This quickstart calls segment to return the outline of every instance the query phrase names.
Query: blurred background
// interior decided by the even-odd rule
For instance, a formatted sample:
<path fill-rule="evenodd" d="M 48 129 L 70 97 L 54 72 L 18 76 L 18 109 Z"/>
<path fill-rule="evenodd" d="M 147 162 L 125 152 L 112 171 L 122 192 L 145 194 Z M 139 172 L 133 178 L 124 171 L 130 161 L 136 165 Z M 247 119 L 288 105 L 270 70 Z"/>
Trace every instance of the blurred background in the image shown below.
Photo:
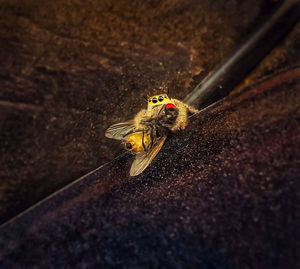
<path fill-rule="evenodd" d="M 210 72 L 226 58 L 253 31 L 264 21 L 271 10 L 282 2 L 274 0 L 241 1 L 237 0 L 159 1 L 127 1 L 67 0 L 45 1 L 30 0 L 24 1 L 11 0 L 2 2 L 0 6 L 0 151 L 0 223 L 4 222 L 48 195 L 88 172 L 111 160 L 123 151 L 118 141 L 110 140 L 104 137 L 105 130 L 109 125 L 130 119 L 141 109 L 146 106 L 143 96 L 169 91 L 170 96 L 182 99 Z M 234 90 L 235 92 L 283 69 L 299 64 L 299 22 L 286 37 L 243 82 Z"/>

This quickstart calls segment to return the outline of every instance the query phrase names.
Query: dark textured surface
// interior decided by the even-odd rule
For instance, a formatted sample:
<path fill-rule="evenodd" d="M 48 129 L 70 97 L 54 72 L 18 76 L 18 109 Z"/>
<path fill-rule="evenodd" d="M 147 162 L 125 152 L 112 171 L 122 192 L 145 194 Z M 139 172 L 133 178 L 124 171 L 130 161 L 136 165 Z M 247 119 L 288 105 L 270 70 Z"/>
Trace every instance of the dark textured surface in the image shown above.
<path fill-rule="evenodd" d="M 118 158 L 39 205 L 0 230 L 0 268 L 7 268 L 280 268 L 298 268 L 297 243 L 299 236 L 297 217 L 300 211 L 298 198 L 300 168 L 299 164 L 300 154 L 299 68 L 278 75 L 249 89 L 190 119 L 190 124 L 185 131 L 169 138 L 152 164 L 139 177 L 129 178 L 128 173 L 132 157 L 127 155 Z"/>
<path fill-rule="evenodd" d="M 273 6 L 279 4 L 276 0 L 249 1 L 161 1 L 123 1 L 71 0 L 43 1 L 29 0 L 25 1 L 12 0 L 1 2 L 0 9 L 0 164 L 0 222 L 5 221 L 59 188 L 120 154 L 121 150 L 117 142 L 104 138 L 104 130 L 111 124 L 129 119 L 145 105 L 143 95 L 156 93 L 169 88 L 171 96 L 181 99 L 209 72 L 227 57 L 234 47 L 262 22 Z M 289 64 L 297 62 L 296 41 L 296 34 L 292 34 L 283 45 L 282 49 L 271 57 L 270 64 L 257 73 L 255 79 Z"/>

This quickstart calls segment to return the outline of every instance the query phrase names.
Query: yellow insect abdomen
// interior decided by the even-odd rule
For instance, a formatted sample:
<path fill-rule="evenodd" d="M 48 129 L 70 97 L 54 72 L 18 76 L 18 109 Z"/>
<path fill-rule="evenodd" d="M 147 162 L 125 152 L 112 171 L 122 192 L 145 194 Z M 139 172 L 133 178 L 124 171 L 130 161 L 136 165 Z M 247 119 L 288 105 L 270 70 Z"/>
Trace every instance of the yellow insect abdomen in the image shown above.
<path fill-rule="evenodd" d="M 129 135 L 127 137 L 125 141 L 125 145 L 126 149 L 136 152 L 145 151 L 145 149 L 143 145 L 143 133 L 141 132 L 137 132 Z M 146 148 L 146 150 L 151 142 L 151 139 L 149 135 L 145 133 L 144 134 L 144 144 Z"/>

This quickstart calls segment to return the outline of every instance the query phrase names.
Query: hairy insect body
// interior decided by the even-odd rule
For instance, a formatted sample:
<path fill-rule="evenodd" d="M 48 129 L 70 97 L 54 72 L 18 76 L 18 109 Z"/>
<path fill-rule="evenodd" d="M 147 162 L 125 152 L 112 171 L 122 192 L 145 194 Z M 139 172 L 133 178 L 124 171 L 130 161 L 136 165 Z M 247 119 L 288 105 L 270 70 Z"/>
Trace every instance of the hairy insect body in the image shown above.
<path fill-rule="evenodd" d="M 142 110 L 130 121 L 113 125 L 107 129 L 105 135 L 110 138 L 121 140 L 125 143 L 125 148 L 134 153 L 136 157 L 130 169 L 130 175 L 135 176 L 141 173 L 151 162 L 157 154 L 163 145 L 169 132 L 175 132 L 186 128 L 188 121 L 188 113 L 197 113 L 198 110 L 176 99 L 170 98 L 164 94 L 153 96 L 147 100 L 148 104 L 147 109 Z"/>
<path fill-rule="evenodd" d="M 135 116 L 134 120 L 136 129 L 142 129 L 147 126 L 147 122 L 152 121 L 150 120 L 155 118 L 156 124 L 160 125 L 169 129 L 169 130 L 174 132 L 178 130 L 182 130 L 186 128 L 188 121 L 188 113 L 196 113 L 200 111 L 176 99 L 168 98 L 167 102 L 155 106 L 151 105 L 148 105 L 148 109 L 143 109 Z"/>
<path fill-rule="evenodd" d="M 151 117 L 151 116 L 147 115 L 147 111 L 148 110 L 144 109 L 142 110 L 135 116 L 134 121 L 135 127 L 137 130 L 141 129 L 141 130 L 146 127 L 145 124 L 142 123 Z"/>

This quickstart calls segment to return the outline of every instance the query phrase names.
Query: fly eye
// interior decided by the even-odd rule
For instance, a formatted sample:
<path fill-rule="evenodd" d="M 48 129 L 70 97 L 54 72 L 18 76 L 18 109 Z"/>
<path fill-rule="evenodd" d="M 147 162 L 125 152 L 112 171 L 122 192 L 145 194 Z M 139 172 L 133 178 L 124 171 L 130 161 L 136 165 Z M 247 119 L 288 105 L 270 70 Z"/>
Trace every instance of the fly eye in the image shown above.
<path fill-rule="evenodd" d="M 159 96 L 158 101 L 161 102 L 164 100 L 163 96 Z"/>
<path fill-rule="evenodd" d="M 155 98 L 153 98 L 152 101 L 153 103 L 157 103 L 157 99 Z"/>
<path fill-rule="evenodd" d="M 132 144 L 128 142 L 129 143 L 126 143 L 125 147 L 126 145 L 126 149 L 130 149 L 128 150 L 132 149 Z"/>

